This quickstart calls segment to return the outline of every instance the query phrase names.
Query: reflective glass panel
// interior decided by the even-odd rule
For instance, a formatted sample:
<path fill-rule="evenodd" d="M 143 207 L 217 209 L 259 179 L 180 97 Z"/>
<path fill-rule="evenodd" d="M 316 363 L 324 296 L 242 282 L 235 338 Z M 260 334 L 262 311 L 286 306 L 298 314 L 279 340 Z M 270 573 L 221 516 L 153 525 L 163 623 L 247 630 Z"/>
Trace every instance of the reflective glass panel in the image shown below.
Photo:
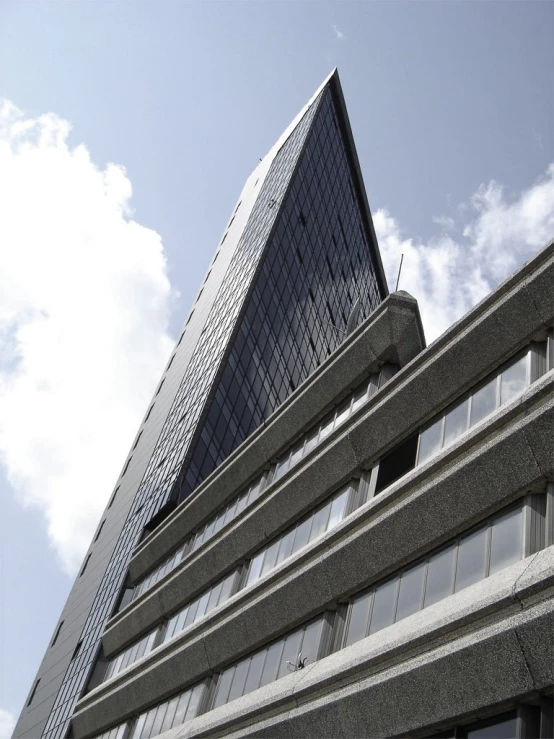
<path fill-rule="evenodd" d="M 330 512 L 330 503 L 327 504 L 314 513 L 312 527 L 310 533 L 310 542 L 313 541 L 320 536 L 326 531 L 327 523 Z"/>
<path fill-rule="evenodd" d="M 445 415 L 445 422 L 443 446 L 444 447 L 453 442 L 455 439 L 466 431 L 468 426 L 468 418 L 469 400 L 466 400 L 454 408 Z"/>
<path fill-rule="evenodd" d="M 274 568 L 280 544 L 280 540 L 277 540 L 271 545 L 267 548 L 261 572 L 260 577 L 262 577 L 272 569 Z"/>
<path fill-rule="evenodd" d="M 263 650 L 252 656 L 244 689 L 244 695 L 258 688 L 259 686 L 266 656 L 266 651 Z"/>
<path fill-rule="evenodd" d="M 257 580 L 260 576 L 261 571 L 265 554 L 265 550 L 264 550 L 254 557 L 250 564 L 249 572 L 247 581 L 246 585 L 248 586 Z"/>
<path fill-rule="evenodd" d="M 229 694 L 228 701 L 231 701 L 243 695 L 243 692 L 250 662 L 250 656 L 237 664 L 234 675 L 233 680 Z"/>
<path fill-rule="evenodd" d="M 395 578 L 377 587 L 375 591 L 370 628 L 370 634 L 374 633 L 393 623 L 398 587 L 398 575 Z"/>
<path fill-rule="evenodd" d="M 283 647 L 283 641 L 280 641 L 270 646 L 266 651 L 266 658 L 260 682 L 260 687 L 275 680 L 276 678 L 280 662 L 280 659 Z"/>
<path fill-rule="evenodd" d="M 522 509 L 519 508 L 508 512 L 502 516 L 494 520 L 492 528 L 490 563 L 489 575 L 520 560 L 522 555 Z"/>
<path fill-rule="evenodd" d="M 296 532 L 293 547 L 293 553 L 298 551 L 308 543 L 312 521 L 312 517 L 309 517 L 301 523 L 296 527 Z"/>
<path fill-rule="evenodd" d="M 468 739 L 515 739 L 518 737 L 517 728 L 517 720 L 515 717 L 504 721 L 499 722 L 489 726 L 468 731 L 465 735 Z"/>
<path fill-rule="evenodd" d="M 295 665 L 299 654 L 303 634 L 303 630 L 299 630 L 286 637 L 283 650 L 280 661 L 280 664 L 277 677 L 279 678 L 294 671 L 294 668 L 289 664 L 286 663 L 289 662 Z"/>
<path fill-rule="evenodd" d="M 200 684 L 195 686 L 191 694 L 186 713 L 185 720 L 189 720 L 193 718 L 198 714 L 198 710 L 205 688 L 205 684 Z"/>
<path fill-rule="evenodd" d="M 319 428 L 307 436 L 304 448 L 304 456 L 309 453 L 313 449 L 314 449 L 317 444 L 319 433 Z"/>
<path fill-rule="evenodd" d="M 320 618 L 307 626 L 304 631 L 301 647 L 302 655 L 302 659 L 307 658 L 307 664 L 311 664 L 317 660 L 324 622 L 324 618 Z"/>
<path fill-rule="evenodd" d="M 442 418 L 420 434 L 418 456 L 418 464 L 421 464 L 438 452 L 440 450 L 441 444 L 442 426 L 443 420 Z"/>
<path fill-rule="evenodd" d="M 456 553 L 456 545 L 453 544 L 431 556 L 429 560 L 425 593 L 425 608 L 453 593 L 454 577 L 454 568 Z"/>
<path fill-rule="evenodd" d="M 487 532 L 487 526 L 463 538 L 459 541 L 455 588 L 456 592 L 484 578 L 485 574 Z"/>
<path fill-rule="evenodd" d="M 373 592 L 369 591 L 353 601 L 350 611 L 350 618 L 345 642 L 345 646 L 352 644 L 365 637 L 368 631 L 368 624 L 373 594 Z"/>
<path fill-rule="evenodd" d="M 395 620 L 398 621 L 408 616 L 422 608 L 424 580 L 425 576 L 426 562 L 422 562 L 414 567 L 404 571 L 401 578 L 396 615 Z"/>
<path fill-rule="evenodd" d="M 496 377 L 472 395 L 471 404 L 470 425 L 474 425 L 489 415 L 495 410 L 497 402 L 497 389 L 498 379 Z"/>
<path fill-rule="evenodd" d="M 507 403 L 525 390 L 527 383 L 527 354 L 519 360 L 502 372 L 501 376 L 500 399 L 501 404 Z"/>
<path fill-rule="evenodd" d="M 233 678 L 235 669 L 234 665 L 223 672 L 220 677 L 214 702 L 214 707 L 217 707 L 226 703 Z"/>
<path fill-rule="evenodd" d="M 348 493 L 348 489 L 334 499 L 331 505 L 331 510 L 329 520 L 327 526 L 327 530 L 331 530 L 335 526 L 344 518 Z"/>

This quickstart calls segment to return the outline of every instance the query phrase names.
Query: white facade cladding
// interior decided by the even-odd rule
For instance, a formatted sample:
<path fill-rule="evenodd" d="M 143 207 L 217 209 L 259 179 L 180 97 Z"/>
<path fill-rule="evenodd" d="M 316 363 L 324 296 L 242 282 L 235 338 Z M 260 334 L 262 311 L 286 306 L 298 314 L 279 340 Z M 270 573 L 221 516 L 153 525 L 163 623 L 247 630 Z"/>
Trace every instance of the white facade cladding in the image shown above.
<path fill-rule="evenodd" d="M 205 737 L 462 737 L 552 737 L 554 590 L 553 390 L 554 386 L 554 249 L 552 243 L 426 349 L 416 302 L 405 293 L 393 293 L 304 384 L 135 550 L 129 571 L 140 592 L 108 622 L 102 641 L 111 673 L 79 702 L 73 720 L 74 736 L 125 739 Z"/>

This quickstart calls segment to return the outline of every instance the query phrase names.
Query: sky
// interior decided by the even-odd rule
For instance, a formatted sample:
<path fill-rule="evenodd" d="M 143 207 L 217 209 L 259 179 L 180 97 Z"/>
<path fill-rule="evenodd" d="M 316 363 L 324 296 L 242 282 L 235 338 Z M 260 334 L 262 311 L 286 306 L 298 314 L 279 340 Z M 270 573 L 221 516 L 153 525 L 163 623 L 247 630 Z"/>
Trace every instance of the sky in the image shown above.
<path fill-rule="evenodd" d="M 331 70 L 338 67 L 389 284 L 394 289 L 401 253 L 404 257 L 399 287 L 418 298 L 429 343 L 554 237 L 554 3 L 539 0 L 310 2 L 211 0 L 0 2 L 0 739 L 9 738 L 73 580 L 171 350 L 248 174 Z"/>

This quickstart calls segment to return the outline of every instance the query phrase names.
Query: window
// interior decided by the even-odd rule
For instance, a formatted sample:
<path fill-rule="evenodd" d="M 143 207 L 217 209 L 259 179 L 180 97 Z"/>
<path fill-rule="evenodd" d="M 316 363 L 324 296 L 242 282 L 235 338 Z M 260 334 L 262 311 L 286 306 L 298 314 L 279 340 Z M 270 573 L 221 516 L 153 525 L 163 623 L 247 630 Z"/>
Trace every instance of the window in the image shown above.
<path fill-rule="evenodd" d="M 105 523 L 105 520 L 103 520 L 100 525 L 97 532 L 95 537 L 93 541 L 93 543 L 97 541 L 99 538 L 101 534 L 103 527 Z"/>
<path fill-rule="evenodd" d="M 111 498 L 109 502 L 107 508 L 110 509 L 117 495 L 118 489 L 119 491 L 119 486 L 117 486 L 117 487 L 113 493 Z"/>
<path fill-rule="evenodd" d="M 325 618 L 321 617 L 290 633 L 284 637 L 227 668 L 220 675 L 212 707 L 218 707 L 301 668 L 299 658 L 306 659 L 309 663 L 317 661 L 325 622 Z"/>
<path fill-rule="evenodd" d="M 127 461 L 124 468 L 122 473 L 121 476 L 122 477 L 125 475 L 129 467 L 132 457 L 131 455 Z"/>
<path fill-rule="evenodd" d="M 38 678 L 34 685 L 31 692 L 27 703 L 28 708 L 31 704 L 33 700 L 40 682 L 40 678 L 39 680 Z"/>
<path fill-rule="evenodd" d="M 396 622 L 482 579 L 519 560 L 524 556 L 524 508 L 540 510 L 541 506 L 535 504 L 536 498 L 543 497 L 530 495 L 508 509 L 492 517 L 475 529 L 471 530 L 384 581 L 354 597 L 351 601 L 344 643 L 347 646 Z M 544 546 L 544 541 L 535 543 L 531 550 L 536 551 Z"/>
<path fill-rule="evenodd" d="M 61 621 L 58 626 L 56 630 L 52 641 L 50 646 L 53 647 L 55 644 L 58 638 L 62 628 L 64 621 Z"/>
<path fill-rule="evenodd" d="M 84 573 L 87 567 L 89 561 L 91 557 L 92 553 L 89 553 L 86 557 L 83 564 L 82 568 L 79 574 L 79 577 L 81 577 Z"/>

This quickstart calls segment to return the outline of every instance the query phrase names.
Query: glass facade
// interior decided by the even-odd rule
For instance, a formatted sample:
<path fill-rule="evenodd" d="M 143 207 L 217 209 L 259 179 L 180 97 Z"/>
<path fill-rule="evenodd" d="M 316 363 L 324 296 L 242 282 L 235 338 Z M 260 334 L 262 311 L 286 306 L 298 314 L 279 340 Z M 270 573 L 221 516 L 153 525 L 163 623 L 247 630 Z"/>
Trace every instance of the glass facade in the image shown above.
<path fill-rule="evenodd" d="M 376 260 L 375 247 L 353 152 L 347 146 L 345 112 L 331 81 L 320 90 L 272 159 L 223 278 L 212 299 L 202 331 L 196 343 L 92 605 L 80 639 L 80 648 L 70 663 L 43 732 L 45 739 L 63 739 L 78 699 L 82 695 L 98 655 L 103 627 L 114 610 L 125 580 L 130 559 L 146 525 L 169 500 L 183 500 L 341 344 L 353 304 L 360 302 L 360 321 L 369 315 L 387 294 Z"/>

